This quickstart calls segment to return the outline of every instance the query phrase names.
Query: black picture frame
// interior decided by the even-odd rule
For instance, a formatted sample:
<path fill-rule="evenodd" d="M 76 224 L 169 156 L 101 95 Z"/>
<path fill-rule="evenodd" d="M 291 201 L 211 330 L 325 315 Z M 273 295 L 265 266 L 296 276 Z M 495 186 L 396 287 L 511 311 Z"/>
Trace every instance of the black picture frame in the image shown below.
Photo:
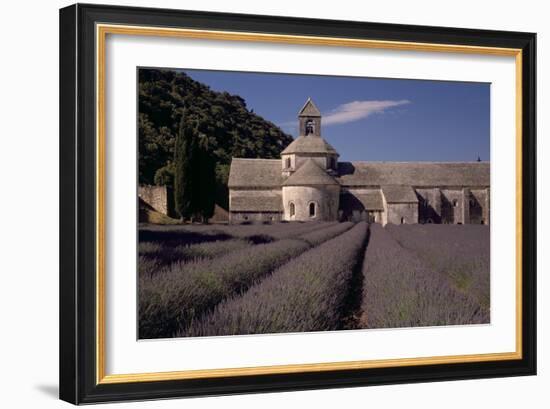
<path fill-rule="evenodd" d="M 530 33 L 371 23 L 175 10 L 76 4 L 60 10 L 60 321 L 60 399 L 76 404 L 115 401 L 298 390 L 527 375 L 536 375 L 536 98 L 535 91 L 536 69 L 536 34 Z M 165 27 L 180 27 L 226 31 L 377 40 L 456 45 L 513 48 L 522 49 L 522 196 L 522 358 L 513 360 L 392 367 L 230 377 L 102 384 L 97 382 L 97 349 L 96 226 L 96 64 L 96 23 Z"/>

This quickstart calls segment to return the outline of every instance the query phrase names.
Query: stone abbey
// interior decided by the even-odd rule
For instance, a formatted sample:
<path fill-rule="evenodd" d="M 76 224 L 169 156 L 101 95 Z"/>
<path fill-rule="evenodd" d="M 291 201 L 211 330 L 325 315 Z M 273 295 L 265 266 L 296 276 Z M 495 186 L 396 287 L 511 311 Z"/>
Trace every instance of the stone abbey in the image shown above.
<path fill-rule="evenodd" d="M 298 115 L 300 135 L 281 152 L 281 159 L 254 159 L 232 158 L 229 179 L 229 221 L 235 223 L 254 221 L 326 221 L 363 220 L 385 224 L 437 223 L 460 224 L 490 224 L 490 162 L 340 162 L 338 152 L 322 138 L 322 116 L 312 100 L 308 99 Z"/>

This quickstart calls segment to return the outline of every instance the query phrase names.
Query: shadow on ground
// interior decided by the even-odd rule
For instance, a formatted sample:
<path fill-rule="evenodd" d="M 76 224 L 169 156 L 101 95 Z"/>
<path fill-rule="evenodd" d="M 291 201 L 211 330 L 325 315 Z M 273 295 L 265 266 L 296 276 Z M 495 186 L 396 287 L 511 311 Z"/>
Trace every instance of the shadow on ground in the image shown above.
<path fill-rule="evenodd" d="M 59 390 L 58 385 L 35 385 L 35 389 L 48 396 L 55 399 L 58 399 L 59 395 Z"/>

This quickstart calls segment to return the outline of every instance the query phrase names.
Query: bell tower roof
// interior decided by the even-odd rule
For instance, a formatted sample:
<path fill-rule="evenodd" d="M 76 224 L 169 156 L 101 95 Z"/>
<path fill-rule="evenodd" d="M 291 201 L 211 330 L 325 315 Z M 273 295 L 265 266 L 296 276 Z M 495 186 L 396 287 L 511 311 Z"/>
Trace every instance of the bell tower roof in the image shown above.
<path fill-rule="evenodd" d="M 338 156 L 337 151 L 327 142 L 321 136 L 321 114 L 319 110 L 309 97 L 299 112 L 299 137 L 287 146 L 282 152 L 282 154 L 305 154 L 310 157 L 313 154 L 317 156 Z"/>
<path fill-rule="evenodd" d="M 298 154 L 302 153 L 328 155 L 326 154 L 338 155 L 337 151 L 327 142 L 321 137 L 316 137 L 300 136 L 287 146 L 287 148 L 282 151 L 282 154 Z"/>
<path fill-rule="evenodd" d="M 299 112 L 298 116 L 301 117 L 321 117 L 321 114 L 319 110 L 310 98 L 308 96 L 308 98 L 304 105 Z"/>

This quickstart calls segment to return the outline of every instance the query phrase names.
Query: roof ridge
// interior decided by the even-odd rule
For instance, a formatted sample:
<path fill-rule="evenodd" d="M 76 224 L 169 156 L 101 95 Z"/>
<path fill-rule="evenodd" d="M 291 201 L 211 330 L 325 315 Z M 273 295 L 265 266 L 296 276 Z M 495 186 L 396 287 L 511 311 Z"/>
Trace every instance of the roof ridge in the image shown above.
<path fill-rule="evenodd" d="M 273 158 L 246 158 L 232 157 L 232 160 L 252 161 L 281 161 L 281 159 Z"/>
<path fill-rule="evenodd" d="M 490 161 L 340 161 L 340 163 L 344 163 L 373 164 L 420 164 L 424 165 L 429 164 L 490 164 Z"/>
<path fill-rule="evenodd" d="M 308 97 L 308 98 L 298 113 L 298 116 L 302 116 L 302 114 L 310 104 L 313 109 L 315 111 L 305 116 L 321 116 L 320 110 L 318 108 L 311 98 L 312 97 Z"/>

